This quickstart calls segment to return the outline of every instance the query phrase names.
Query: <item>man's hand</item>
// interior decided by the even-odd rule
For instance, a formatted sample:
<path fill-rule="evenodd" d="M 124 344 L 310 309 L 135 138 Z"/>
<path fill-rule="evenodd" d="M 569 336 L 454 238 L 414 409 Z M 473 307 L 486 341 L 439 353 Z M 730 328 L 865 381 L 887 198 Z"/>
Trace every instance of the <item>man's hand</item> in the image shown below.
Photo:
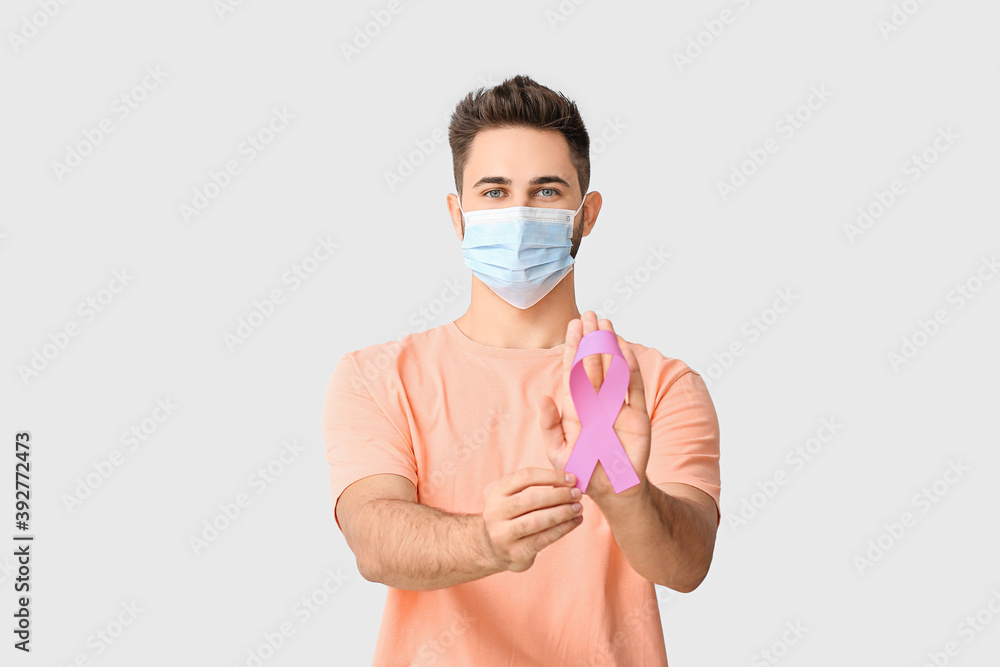
<path fill-rule="evenodd" d="M 559 406 L 552 397 L 542 396 L 539 403 L 540 423 L 549 459 L 557 470 L 563 470 L 581 430 L 581 426 L 569 389 L 570 371 L 581 340 L 585 334 L 598 329 L 614 332 L 610 320 L 602 319 L 599 323 L 594 311 L 587 311 L 578 319 L 571 320 L 567 327 L 563 367 L 563 380 Z M 647 486 L 646 469 L 650 453 L 651 425 L 645 402 L 644 386 L 635 354 L 628 343 L 618 335 L 617 340 L 630 370 L 630 377 L 626 401 L 616 419 L 614 428 L 641 483 L 618 494 L 618 498 L 625 499 L 640 495 Z M 608 477 L 602 466 L 599 462 L 585 492 L 600 505 L 616 495 Z M 612 355 L 593 355 L 585 358 L 582 363 L 595 390 L 599 390 Z"/>
<path fill-rule="evenodd" d="M 504 570 L 522 572 L 531 567 L 538 552 L 573 530 L 582 520 L 579 489 L 573 488 L 575 477 L 560 470 L 548 470 L 541 468 L 525 468 L 514 472 L 485 486 L 485 500 L 483 518 L 487 537 L 495 554 L 497 566 Z"/>
<path fill-rule="evenodd" d="M 717 527 L 715 501 L 703 491 L 683 483 L 650 484 L 646 475 L 650 454 L 651 424 L 645 401 L 644 385 L 634 351 L 620 336 L 616 338 L 630 370 L 630 377 L 626 401 L 617 416 L 614 428 L 640 480 L 639 484 L 616 494 L 601 464 L 597 465 L 586 492 L 599 507 L 610 527 L 616 543 L 636 572 L 653 582 L 685 593 L 694 590 L 706 576 L 712 559 Z M 581 429 L 569 389 L 569 373 L 583 335 L 597 329 L 613 331 L 610 321 L 603 319 L 598 323 L 595 312 L 589 311 L 568 324 L 563 369 L 564 379 L 558 403 L 549 396 L 543 396 L 539 401 L 540 423 L 549 459 L 557 470 L 563 470 Z M 610 355 L 594 355 L 583 359 L 584 367 L 595 391 L 599 389 L 610 361 Z"/>

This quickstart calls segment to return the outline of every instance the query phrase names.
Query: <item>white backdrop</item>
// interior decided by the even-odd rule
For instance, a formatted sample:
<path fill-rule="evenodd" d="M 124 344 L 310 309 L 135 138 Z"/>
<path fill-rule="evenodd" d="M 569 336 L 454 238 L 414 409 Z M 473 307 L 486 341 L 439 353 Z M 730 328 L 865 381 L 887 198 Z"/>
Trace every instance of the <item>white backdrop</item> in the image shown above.
<path fill-rule="evenodd" d="M 722 523 L 711 572 L 698 590 L 684 596 L 658 587 L 670 665 L 993 665 L 1000 654 L 997 405 L 1000 244 L 996 213 L 1000 55 L 997 2 L 725 0 L 676 6 L 602 1 L 285 3 L 231 0 L 161 3 L 10 0 L 3 8 L 0 237 L 3 475 L 0 587 L 7 626 L 15 609 L 14 436 L 31 431 L 31 655 L 22 654 L 7 631 L 2 664 L 366 665 L 373 653 L 386 588 L 363 580 L 334 521 L 320 422 L 326 384 L 341 354 L 458 318 L 468 305 L 470 279 L 444 203 L 454 186 L 446 134 L 448 114 L 469 90 L 527 73 L 578 102 L 594 142 L 592 186 L 606 202 L 596 228 L 581 246 L 576 271 L 578 306 L 610 317 L 621 335 L 689 363 L 708 379 L 722 427 Z"/>

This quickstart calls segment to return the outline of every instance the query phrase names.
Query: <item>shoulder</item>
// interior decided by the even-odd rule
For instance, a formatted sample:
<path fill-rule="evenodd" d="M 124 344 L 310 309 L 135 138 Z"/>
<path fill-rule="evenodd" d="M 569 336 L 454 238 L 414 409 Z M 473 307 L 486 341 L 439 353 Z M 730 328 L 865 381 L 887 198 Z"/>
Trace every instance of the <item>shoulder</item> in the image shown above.
<path fill-rule="evenodd" d="M 398 339 L 369 345 L 346 352 L 339 359 L 334 374 L 349 380 L 358 390 L 363 384 L 372 392 L 398 385 L 403 366 L 416 359 L 426 360 L 444 352 L 448 349 L 449 338 L 445 329 L 445 324 L 437 327 L 414 333 L 403 334 Z"/>
<path fill-rule="evenodd" d="M 682 378 L 687 382 L 705 384 L 700 374 L 681 359 L 666 356 L 657 349 L 634 342 L 626 340 L 635 354 L 648 394 L 651 389 L 660 392 L 666 392 L 676 382 Z"/>

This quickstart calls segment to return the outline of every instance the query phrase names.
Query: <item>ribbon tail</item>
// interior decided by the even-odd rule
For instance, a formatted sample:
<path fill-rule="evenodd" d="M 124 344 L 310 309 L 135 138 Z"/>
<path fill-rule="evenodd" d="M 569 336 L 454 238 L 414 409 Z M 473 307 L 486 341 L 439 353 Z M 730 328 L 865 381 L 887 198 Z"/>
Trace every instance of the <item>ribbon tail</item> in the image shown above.
<path fill-rule="evenodd" d="M 585 493 L 599 459 L 589 428 L 585 426 L 581 430 L 580 434 L 564 467 L 565 472 L 573 473 L 576 477 L 575 487 L 580 489 L 581 493 Z"/>
<path fill-rule="evenodd" d="M 599 460 L 612 485 L 616 494 L 639 484 L 640 481 L 623 447 L 617 439 L 616 434 L 611 434 L 615 436 L 616 446 L 606 448 Z"/>

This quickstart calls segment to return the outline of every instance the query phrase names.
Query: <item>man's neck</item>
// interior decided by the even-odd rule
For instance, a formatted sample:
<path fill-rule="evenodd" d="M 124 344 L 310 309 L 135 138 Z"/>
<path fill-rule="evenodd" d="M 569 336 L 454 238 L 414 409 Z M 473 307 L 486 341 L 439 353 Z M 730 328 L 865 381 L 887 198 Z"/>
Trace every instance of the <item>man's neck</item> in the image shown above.
<path fill-rule="evenodd" d="M 580 314 L 575 303 L 574 271 L 570 271 L 558 285 L 538 303 L 531 307 L 523 310 L 506 303 L 484 284 L 473 276 L 470 308 L 460 317 L 455 320 L 457 327 L 471 340 L 490 347 L 528 349 L 549 349 L 565 343 L 566 328 L 570 320 L 579 318 Z"/>

